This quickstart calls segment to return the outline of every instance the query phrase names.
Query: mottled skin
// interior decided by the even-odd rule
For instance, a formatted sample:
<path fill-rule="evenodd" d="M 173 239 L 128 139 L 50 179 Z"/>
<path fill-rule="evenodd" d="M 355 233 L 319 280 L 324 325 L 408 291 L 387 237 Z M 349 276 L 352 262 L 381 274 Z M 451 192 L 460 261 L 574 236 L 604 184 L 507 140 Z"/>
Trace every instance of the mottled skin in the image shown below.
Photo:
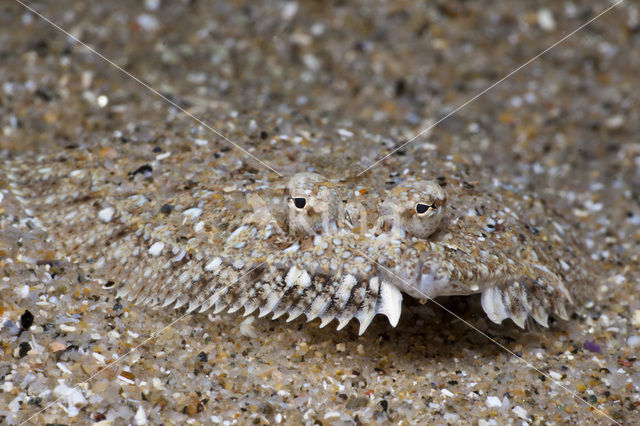
<path fill-rule="evenodd" d="M 48 157 L 27 156 L 4 162 L 5 183 L 41 231 L 39 235 L 56 249 L 57 257 L 80 263 L 89 274 L 119 287 L 121 295 L 150 306 L 188 305 L 190 310 L 236 311 L 243 307 L 246 315 L 259 310 L 260 316 L 289 314 L 289 321 L 305 313 L 308 320 L 320 318 L 323 326 L 336 319 L 342 329 L 353 317 L 359 320 L 362 334 L 377 313 L 385 314 L 394 326 L 400 317 L 402 292 L 421 299 L 447 295 L 482 293 L 482 305 L 490 319 L 498 323 L 509 317 L 522 328 L 528 316 L 546 327 L 550 313 L 565 319 L 574 302 L 570 289 L 582 288 L 589 278 L 585 255 L 571 237 L 571 227 L 541 203 L 483 175 L 471 176 L 451 163 L 442 163 L 429 174 L 415 171 L 390 184 L 382 166 L 360 177 L 339 176 L 333 170 L 331 178 L 308 172 L 282 176 L 249 168 L 235 152 L 215 159 L 208 152 L 182 152 L 153 155 L 149 146 L 124 146 L 114 150 L 68 150 Z"/>

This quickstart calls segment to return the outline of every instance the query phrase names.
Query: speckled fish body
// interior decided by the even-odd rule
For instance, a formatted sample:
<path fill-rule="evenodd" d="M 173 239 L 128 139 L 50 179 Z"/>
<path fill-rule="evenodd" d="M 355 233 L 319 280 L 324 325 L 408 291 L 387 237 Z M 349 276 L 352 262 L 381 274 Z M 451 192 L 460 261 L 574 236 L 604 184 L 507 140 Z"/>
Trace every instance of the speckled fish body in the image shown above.
<path fill-rule="evenodd" d="M 390 183 L 388 170 L 382 165 L 360 176 L 337 167 L 322 170 L 322 164 L 299 161 L 279 165 L 293 173 L 283 176 L 249 166 L 241 154 L 233 151 L 218 156 L 210 149 L 156 153 L 145 144 L 113 148 L 65 150 L 52 155 L 19 157 L 3 163 L 6 185 L 41 231 L 40 236 L 56 248 L 58 257 L 80 263 L 94 277 L 117 284 L 120 295 L 145 306 L 186 306 L 188 310 L 238 311 L 294 319 L 304 314 L 308 320 L 320 318 L 322 327 L 336 318 L 339 329 L 356 317 L 362 334 L 376 314 L 385 314 L 394 326 L 400 317 L 403 293 L 423 300 L 445 295 L 482 294 L 482 305 L 490 320 L 499 323 L 509 317 L 522 328 L 528 316 L 547 327 L 549 314 L 566 319 L 575 302 L 575 287 L 589 281 L 585 256 L 572 236 L 572 227 L 541 202 L 483 174 L 472 174 L 450 161 L 434 160 L 428 167 L 397 177 Z M 413 225 L 429 209 L 438 209 L 424 235 Z M 310 182 L 292 171 L 315 170 Z M 304 222 L 291 216 L 304 203 Z M 419 192 L 433 190 L 440 199 L 425 197 Z"/>

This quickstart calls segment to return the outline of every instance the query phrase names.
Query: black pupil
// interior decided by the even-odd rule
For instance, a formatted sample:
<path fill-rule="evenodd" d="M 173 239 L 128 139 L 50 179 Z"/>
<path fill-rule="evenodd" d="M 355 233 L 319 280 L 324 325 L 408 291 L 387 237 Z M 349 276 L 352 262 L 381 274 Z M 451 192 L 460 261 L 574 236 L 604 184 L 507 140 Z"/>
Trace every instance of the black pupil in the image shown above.
<path fill-rule="evenodd" d="M 305 207 L 306 203 L 306 202 L 305 198 L 293 198 L 295 207 L 299 209 L 303 209 Z"/>
<path fill-rule="evenodd" d="M 424 214 L 429 208 L 429 206 L 425 204 L 421 203 L 418 203 L 416 206 L 416 212 L 419 214 Z"/>

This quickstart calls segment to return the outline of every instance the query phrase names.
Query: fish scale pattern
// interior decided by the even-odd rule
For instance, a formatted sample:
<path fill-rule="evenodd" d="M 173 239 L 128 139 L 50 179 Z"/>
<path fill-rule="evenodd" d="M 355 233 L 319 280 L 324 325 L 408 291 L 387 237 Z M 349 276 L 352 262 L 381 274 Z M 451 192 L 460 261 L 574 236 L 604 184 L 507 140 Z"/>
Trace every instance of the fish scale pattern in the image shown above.
<path fill-rule="evenodd" d="M 178 151 L 174 154 L 154 155 L 150 146 L 132 144 L 106 156 L 103 149 L 80 148 L 46 156 L 23 156 L 3 162 L 4 183 L 21 205 L 24 214 L 42 229 L 42 238 L 52 245 L 58 258 L 79 263 L 95 278 L 117 283 L 119 296 L 148 307 L 186 307 L 187 311 L 237 312 L 277 318 L 286 315 L 288 322 L 303 315 L 310 321 L 318 318 L 322 327 L 335 320 L 340 329 L 356 318 L 363 334 L 376 314 L 386 315 L 394 326 L 399 321 L 403 294 L 425 300 L 439 296 L 481 293 L 482 306 L 491 320 L 498 323 L 509 318 L 522 328 L 529 317 L 545 327 L 551 314 L 567 320 L 582 293 L 594 275 L 569 223 L 531 195 L 502 186 L 481 173 L 471 176 L 466 168 L 434 169 L 433 176 L 409 175 L 390 189 L 382 172 L 341 178 L 338 170 L 325 170 L 330 177 L 305 175 L 280 176 L 246 167 L 234 151 L 207 163 L 211 153 Z M 436 222 L 430 224 L 427 235 L 414 231 L 421 215 L 428 215 L 427 207 L 439 208 Z M 308 224 L 290 216 L 287 198 L 305 198 L 303 215 Z M 413 221 L 410 228 L 387 220 L 394 215 Z M 419 188 L 434 188 L 441 199 L 435 200 Z M 411 211 L 414 196 L 422 205 L 418 213 Z"/>

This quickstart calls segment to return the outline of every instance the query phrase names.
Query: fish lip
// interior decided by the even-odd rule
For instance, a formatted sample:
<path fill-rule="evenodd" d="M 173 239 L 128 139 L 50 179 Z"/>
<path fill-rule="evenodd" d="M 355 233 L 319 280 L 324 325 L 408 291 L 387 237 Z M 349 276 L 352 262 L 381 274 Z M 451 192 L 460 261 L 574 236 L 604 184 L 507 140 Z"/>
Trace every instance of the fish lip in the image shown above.
<path fill-rule="evenodd" d="M 426 259 L 422 259 L 417 263 L 416 272 L 409 277 L 403 277 L 397 274 L 392 271 L 383 269 L 379 271 L 380 277 L 396 286 L 404 293 L 421 301 L 425 301 L 433 299 L 440 296 L 452 296 L 473 294 L 479 292 L 472 289 L 467 285 L 459 281 L 445 275 L 438 275 L 439 266 L 432 265 L 428 273 L 424 273 L 424 266 L 427 262 Z"/>

